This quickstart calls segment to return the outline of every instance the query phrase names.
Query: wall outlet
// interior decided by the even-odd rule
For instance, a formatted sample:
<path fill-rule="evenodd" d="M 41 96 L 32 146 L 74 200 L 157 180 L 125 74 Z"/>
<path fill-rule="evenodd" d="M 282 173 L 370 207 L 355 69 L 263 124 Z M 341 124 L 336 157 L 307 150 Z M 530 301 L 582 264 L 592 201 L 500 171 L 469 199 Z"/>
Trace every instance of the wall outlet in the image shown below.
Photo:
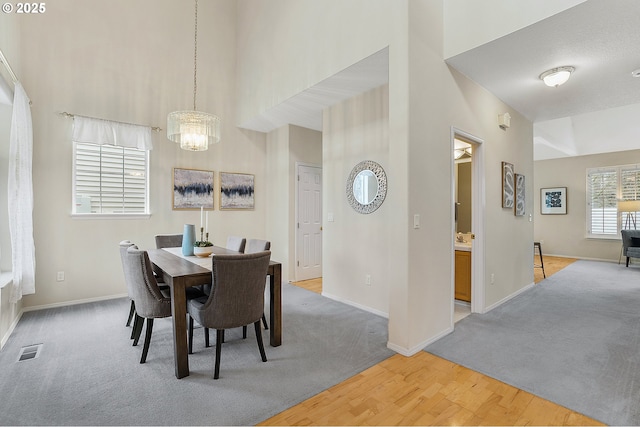
<path fill-rule="evenodd" d="M 365 285 L 370 286 L 371 286 L 371 275 L 367 274 L 366 276 L 365 274 Z"/>
<path fill-rule="evenodd" d="M 493 272 L 490 277 L 490 283 L 493 285 L 495 282 L 495 275 Z"/>
<path fill-rule="evenodd" d="M 56 276 L 56 280 L 59 282 L 64 281 L 65 279 L 65 272 L 63 271 L 58 271 Z"/>

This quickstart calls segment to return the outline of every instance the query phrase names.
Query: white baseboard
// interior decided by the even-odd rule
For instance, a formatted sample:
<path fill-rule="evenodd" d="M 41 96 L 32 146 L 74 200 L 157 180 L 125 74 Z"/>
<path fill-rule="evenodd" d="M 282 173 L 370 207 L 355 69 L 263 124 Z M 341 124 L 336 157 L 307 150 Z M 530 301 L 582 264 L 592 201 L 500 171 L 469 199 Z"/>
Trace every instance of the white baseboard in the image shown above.
<path fill-rule="evenodd" d="M 35 306 L 23 308 L 22 312 L 27 312 L 40 310 L 45 309 L 62 307 L 80 304 L 102 301 L 127 297 L 127 294 L 119 294 L 115 295 L 91 298 L 76 300 L 68 301 L 57 303 Z"/>
<path fill-rule="evenodd" d="M 24 310 L 20 310 L 20 311 L 9 327 L 6 333 L 2 338 L 0 342 L 0 350 L 3 350 L 2 349 L 10 337 L 11 335 L 18 323 L 23 314 Z"/>
<path fill-rule="evenodd" d="M 339 302 L 349 305 L 368 312 L 388 319 L 388 313 L 373 309 L 369 307 L 347 300 L 343 299 L 331 294 L 323 292 L 322 295 L 323 296 L 333 300 Z"/>
<path fill-rule="evenodd" d="M 492 310 L 505 303 L 515 297 L 535 286 L 535 282 L 531 282 L 530 284 L 513 293 L 499 301 L 485 308 L 483 314 L 487 313 Z"/>
<path fill-rule="evenodd" d="M 451 327 L 436 335 L 408 349 L 400 346 L 396 344 L 388 342 L 386 347 L 406 357 L 410 357 L 418 353 L 423 350 L 427 346 L 435 342 L 441 338 L 453 332 L 454 329 Z"/>

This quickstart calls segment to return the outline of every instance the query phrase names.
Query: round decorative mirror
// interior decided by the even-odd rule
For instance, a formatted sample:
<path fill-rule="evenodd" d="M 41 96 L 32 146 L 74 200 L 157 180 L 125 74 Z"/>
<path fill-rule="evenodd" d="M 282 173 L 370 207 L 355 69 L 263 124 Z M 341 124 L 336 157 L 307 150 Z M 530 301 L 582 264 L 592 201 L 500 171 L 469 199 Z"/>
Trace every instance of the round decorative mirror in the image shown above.
<path fill-rule="evenodd" d="M 356 212 L 367 214 L 374 212 L 383 202 L 386 196 L 387 184 L 386 175 L 384 170 L 378 163 L 367 160 L 356 165 L 352 170 L 347 181 L 346 190 L 347 200 Z"/>

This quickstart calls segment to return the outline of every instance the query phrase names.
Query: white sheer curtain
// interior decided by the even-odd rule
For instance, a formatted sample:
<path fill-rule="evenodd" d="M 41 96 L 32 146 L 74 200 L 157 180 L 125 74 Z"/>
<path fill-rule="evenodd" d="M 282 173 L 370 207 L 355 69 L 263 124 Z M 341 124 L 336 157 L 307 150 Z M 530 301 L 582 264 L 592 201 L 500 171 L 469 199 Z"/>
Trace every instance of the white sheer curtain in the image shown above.
<path fill-rule="evenodd" d="M 33 195 L 32 172 L 33 134 L 29 99 L 20 82 L 15 82 L 13 110 L 10 137 L 8 192 L 9 225 L 12 249 L 12 268 L 13 278 L 10 290 L 10 302 L 14 303 L 21 299 L 23 295 L 35 293 L 35 248 L 33 236 Z"/>

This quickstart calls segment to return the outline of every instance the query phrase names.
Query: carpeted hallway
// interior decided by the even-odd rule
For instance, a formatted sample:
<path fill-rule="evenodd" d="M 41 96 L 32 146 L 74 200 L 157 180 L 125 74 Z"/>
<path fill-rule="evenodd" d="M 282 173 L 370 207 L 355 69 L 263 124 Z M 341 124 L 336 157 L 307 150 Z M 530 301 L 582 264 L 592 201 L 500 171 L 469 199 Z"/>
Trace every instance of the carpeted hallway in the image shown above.
<path fill-rule="evenodd" d="M 426 351 L 492 377 L 586 415 L 607 424 L 618 425 L 640 425 L 640 311 L 640 270 L 636 267 L 628 268 L 614 263 L 579 260 L 508 302 L 484 315 L 473 314 L 458 323 L 453 333 L 426 347 Z"/>

